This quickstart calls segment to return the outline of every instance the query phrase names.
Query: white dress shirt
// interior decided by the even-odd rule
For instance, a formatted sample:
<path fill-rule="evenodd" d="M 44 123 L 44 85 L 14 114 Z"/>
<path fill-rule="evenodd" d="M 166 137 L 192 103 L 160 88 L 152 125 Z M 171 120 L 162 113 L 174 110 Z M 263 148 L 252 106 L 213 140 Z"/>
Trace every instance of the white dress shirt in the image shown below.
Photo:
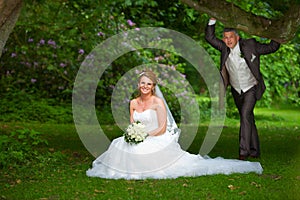
<path fill-rule="evenodd" d="M 231 86 L 240 94 L 247 91 L 251 88 L 257 84 L 257 81 L 250 70 L 244 58 L 241 57 L 241 52 L 239 47 L 239 43 L 237 43 L 235 47 L 229 51 L 231 51 L 229 55 L 229 56 L 226 61 L 226 68 L 229 74 L 229 78 Z"/>

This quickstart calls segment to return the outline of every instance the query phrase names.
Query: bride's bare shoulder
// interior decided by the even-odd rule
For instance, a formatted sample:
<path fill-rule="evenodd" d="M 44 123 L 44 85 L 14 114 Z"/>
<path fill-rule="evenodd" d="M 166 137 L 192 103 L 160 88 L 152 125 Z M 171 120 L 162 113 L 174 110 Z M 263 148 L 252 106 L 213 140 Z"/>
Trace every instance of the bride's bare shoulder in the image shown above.
<path fill-rule="evenodd" d="M 159 106 L 160 106 L 164 107 L 164 103 L 162 99 L 160 97 L 154 96 L 154 102 L 153 100 L 154 105 Z"/>
<path fill-rule="evenodd" d="M 136 103 L 138 98 L 135 98 L 129 101 L 133 102 L 131 103 Z"/>
<path fill-rule="evenodd" d="M 154 96 L 153 95 L 154 101 L 154 103 L 159 103 L 159 104 L 163 103 L 163 101 L 160 97 Z"/>
<path fill-rule="evenodd" d="M 138 99 L 136 97 L 134 100 L 133 98 L 130 102 L 131 107 L 132 106 L 136 106 L 138 103 Z"/>

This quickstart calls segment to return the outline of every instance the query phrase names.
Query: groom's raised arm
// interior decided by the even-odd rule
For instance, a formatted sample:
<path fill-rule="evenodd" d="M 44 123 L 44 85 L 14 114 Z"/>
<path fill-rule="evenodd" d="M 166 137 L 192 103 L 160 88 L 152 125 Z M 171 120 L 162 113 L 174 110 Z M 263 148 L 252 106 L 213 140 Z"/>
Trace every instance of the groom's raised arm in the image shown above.
<path fill-rule="evenodd" d="M 205 30 L 205 38 L 208 43 L 212 45 L 212 46 L 220 51 L 221 51 L 224 44 L 222 40 L 218 39 L 215 34 L 215 29 L 216 19 L 212 18 L 211 18 L 208 23 Z"/>

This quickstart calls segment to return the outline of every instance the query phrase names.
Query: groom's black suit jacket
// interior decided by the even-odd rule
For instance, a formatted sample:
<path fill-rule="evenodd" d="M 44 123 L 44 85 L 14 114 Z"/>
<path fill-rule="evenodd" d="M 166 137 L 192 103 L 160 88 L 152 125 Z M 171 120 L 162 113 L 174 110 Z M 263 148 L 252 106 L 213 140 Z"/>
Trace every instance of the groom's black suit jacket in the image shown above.
<path fill-rule="evenodd" d="M 241 55 L 245 60 L 252 73 L 258 82 L 256 93 L 256 98 L 259 99 L 261 98 L 264 92 L 266 87 L 260 70 L 260 55 L 272 53 L 278 50 L 280 46 L 280 44 L 272 40 L 269 44 L 263 44 L 256 41 L 256 40 L 252 38 L 250 39 L 240 39 L 239 42 L 241 53 Z M 226 68 L 225 63 L 230 53 L 230 48 L 226 46 L 226 44 L 215 36 L 215 25 L 207 25 L 205 33 L 205 38 L 213 47 L 217 49 L 221 52 L 220 69 L 221 74 L 225 88 L 230 84 L 229 80 L 229 76 Z"/>

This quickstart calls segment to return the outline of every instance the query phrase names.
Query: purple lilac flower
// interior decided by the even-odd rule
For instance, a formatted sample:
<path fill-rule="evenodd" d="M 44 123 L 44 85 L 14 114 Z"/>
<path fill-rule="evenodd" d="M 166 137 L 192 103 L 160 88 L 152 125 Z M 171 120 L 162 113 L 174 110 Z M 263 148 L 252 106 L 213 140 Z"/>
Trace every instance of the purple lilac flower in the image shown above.
<path fill-rule="evenodd" d="M 169 78 L 170 74 L 169 76 L 169 73 L 166 73 L 164 76 L 166 79 Z"/>
<path fill-rule="evenodd" d="M 37 80 L 33 78 L 31 79 L 31 83 L 35 83 Z"/>
<path fill-rule="evenodd" d="M 44 45 L 45 44 L 45 40 L 43 39 L 41 39 L 39 43 L 39 44 Z"/>
<path fill-rule="evenodd" d="M 102 32 L 98 32 L 97 35 L 100 36 L 104 36 L 104 33 Z"/>
<path fill-rule="evenodd" d="M 77 52 L 80 54 L 84 54 L 84 50 L 82 49 L 81 49 Z"/>
<path fill-rule="evenodd" d="M 18 55 L 16 53 L 12 53 L 11 56 L 12 57 L 16 57 Z"/>
<path fill-rule="evenodd" d="M 33 42 L 34 41 L 33 38 L 29 38 L 28 41 L 29 42 Z"/>
<path fill-rule="evenodd" d="M 66 65 L 65 63 L 60 63 L 60 67 L 64 68 Z"/>
<path fill-rule="evenodd" d="M 136 24 L 130 20 L 127 20 L 128 25 L 130 26 L 134 26 Z"/>
<path fill-rule="evenodd" d="M 56 42 L 51 39 L 49 41 L 48 39 L 48 44 L 54 47 L 55 49 L 56 47 Z"/>

